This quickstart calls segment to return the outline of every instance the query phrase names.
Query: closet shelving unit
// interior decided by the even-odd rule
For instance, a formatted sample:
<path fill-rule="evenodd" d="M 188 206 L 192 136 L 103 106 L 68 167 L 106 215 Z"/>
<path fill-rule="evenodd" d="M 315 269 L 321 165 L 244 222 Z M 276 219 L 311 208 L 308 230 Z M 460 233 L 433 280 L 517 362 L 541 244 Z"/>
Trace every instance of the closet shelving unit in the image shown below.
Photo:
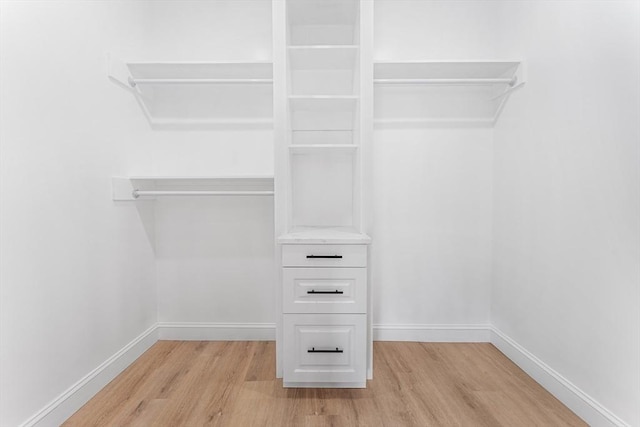
<path fill-rule="evenodd" d="M 278 239 L 282 243 L 290 241 L 316 243 L 324 228 L 329 233 L 336 230 L 346 233 L 351 232 L 366 242 L 370 239 L 359 230 L 359 215 L 358 185 L 360 164 L 357 152 L 360 146 L 360 136 L 358 132 L 360 101 L 359 1 L 355 0 L 311 0 L 301 1 L 291 0 L 286 2 L 287 41 L 286 56 L 288 79 L 287 92 L 288 128 L 286 138 L 288 150 L 289 210 L 287 232 Z"/>
<path fill-rule="evenodd" d="M 290 154 L 294 156 L 314 152 L 347 152 L 358 149 L 357 135 L 354 131 L 360 101 L 358 83 L 358 76 L 360 53 L 358 26 L 358 2 L 349 0 L 343 1 L 330 0 L 325 2 L 315 1 L 287 1 L 287 62 L 289 77 L 288 97 L 290 125 Z"/>
<path fill-rule="evenodd" d="M 136 98 L 151 126 L 155 128 L 205 128 L 210 127 L 269 128 L 273 126 L 273 80 L 272 61 L 238 62 L 148 62 L 134 61 L 124 62 L 109 58 L 109 77 L 131 92 Z"/>
<path fill-rule="evenodd" d="M 525 84 L 524 65 L 519 61 L 376 61 L 374 65 L 375 105 L 374 120 L 375 126 L 388 127 L 421 126 L 480 126 L 493 127 L 497 121 L 504 106 L 511 93 Z"/>
<path fill-rule="evenodd" d="M 288 0 L 274 3 L 274 61 L 281 78 L 275 98 L 276 111 L 276 182 L 280 182 L 276 199 L 276 219 L 278 232 L 279 312 L 277 339 L 278 376 L 282 376 L 284 387 L 365 387 L 367 377 L 371 377 L 370 297 L 367 270 L 369 237 L 365 232 L 363 217 L 363 147 L 370 139 L 367 129 L 372 127 L 369 109 L 362 106 L 372 102 L 372 82 L 364 83 L 362 75 L 371 71 L 369 38 L 366 46 L 368 56 L 363 56 L 362 33 L 371 28 L 369 24 L 362 26 L 363 16 L 372 23 L 372 2 L 364 0 Z M 370 64 L 365 71 L 362 64 Z"/>
<path fill-rule="evenodd" d="M 171 177 L 163 176 L 130 176 L 126 177 L 112 177 L 113 200 L 118 201 L 154 200 L 160 197 L 179 197 L 188 196 L 192 197 L 213 196 L 274 196 L 274 176 L 217 176 L 203 177 L 175 176 Z"/>
<path fill-rule="evenodd" d="M 199 129 L 204 128 L 273 128 L 273 63 L 269 61 L 180 62 L 162 61 L 121 61 L 108 56 L 108 77 L 133 94 L 136 98 L 152 128 Z M 274 196 L 274 176 L 216 176 L 200 177 L 178 176 L 128 176 L 112 178 L 112 195 L 114 201 L 135 201 L 154 200 L 161 197 L 246 196 Z"/>

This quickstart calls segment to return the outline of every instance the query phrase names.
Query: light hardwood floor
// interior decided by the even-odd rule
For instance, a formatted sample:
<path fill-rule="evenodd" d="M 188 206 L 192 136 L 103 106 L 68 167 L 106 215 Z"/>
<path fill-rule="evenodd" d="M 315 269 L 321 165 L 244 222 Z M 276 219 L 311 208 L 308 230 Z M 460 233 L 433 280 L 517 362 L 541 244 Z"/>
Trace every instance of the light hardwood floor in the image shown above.
<path fill-rule="evenodd" d="M 160 341 L 108 385 L 66 422 L 64 426 L 290 426 L 509 426 L 582 426 L 587 425 L 490 344 L 374 342 L 374 378 L 365 389 L 283 389 L 281 380 L 275 379 L 275 344 L 271 342 L 216 342 Z"/>

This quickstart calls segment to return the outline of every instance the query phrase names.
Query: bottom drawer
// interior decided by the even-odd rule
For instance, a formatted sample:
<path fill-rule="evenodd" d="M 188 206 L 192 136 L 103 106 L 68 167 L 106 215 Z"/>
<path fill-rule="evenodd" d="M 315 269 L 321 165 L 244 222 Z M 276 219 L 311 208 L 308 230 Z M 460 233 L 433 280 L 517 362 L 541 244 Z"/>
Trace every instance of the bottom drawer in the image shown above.
<path fill-rule="evenodd" d="M 285 387 L 366 387 L 366 314 L 288 314 L 284 316 L 283 345 L 283 382 Z"/>

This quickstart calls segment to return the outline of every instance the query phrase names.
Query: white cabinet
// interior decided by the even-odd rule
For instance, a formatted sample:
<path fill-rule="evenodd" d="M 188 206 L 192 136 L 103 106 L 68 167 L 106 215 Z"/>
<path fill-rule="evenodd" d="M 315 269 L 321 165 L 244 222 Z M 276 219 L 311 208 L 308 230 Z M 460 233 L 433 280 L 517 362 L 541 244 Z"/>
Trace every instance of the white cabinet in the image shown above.
<path fill-rule="evenodd" d="M 368 327 L 367 245 L 297 245 L 283 244 L 282 249 L 282 302 L 283 324 L 282 334 L 283 368 L 283 383 L 285 387 L 366 387 Z"/>
<path fill-rule="evenodd" d="M 368 244 L 365 187 L 367 176 L 365 154 L 371 141 L 373 122 L 372 2 L 365 0 L 288 0 L 274 3 L 274 128 L 276 140 L 276 225 L 280 249 L 278 259 L 280 274 L 278 331 L 277 335 L 278 369 L 285 387 L 366 387 L 366 379 L 371 376 L 371 300 L 368 285 Z"/>

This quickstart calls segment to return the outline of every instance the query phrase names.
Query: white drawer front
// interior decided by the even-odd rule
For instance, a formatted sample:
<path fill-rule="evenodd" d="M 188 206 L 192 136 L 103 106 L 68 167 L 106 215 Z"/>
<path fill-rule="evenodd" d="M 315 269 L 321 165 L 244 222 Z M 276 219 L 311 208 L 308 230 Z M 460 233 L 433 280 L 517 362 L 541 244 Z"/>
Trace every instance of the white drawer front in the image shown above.
<path fill-rule="evenodd" d="M 283 313 L 366 313 L 367 299 L 366 268 L 283 268 Z"/>
<path fill-rule="evenodd" d="M 326 315 L 301 314 L 286 314 L 284 318 L 283 357 L 284 375 L 283 380 L 286 385 L 297 382 L 304 383 L 364 383 L 366 379 L 366 315 L 356 314 Z"/>
<path fill-rule="evenodd" d="M 282 265 L 285 267 L 366 267 L 367 263 L 367 249 L 366 245 L 282 245 Z"/>

